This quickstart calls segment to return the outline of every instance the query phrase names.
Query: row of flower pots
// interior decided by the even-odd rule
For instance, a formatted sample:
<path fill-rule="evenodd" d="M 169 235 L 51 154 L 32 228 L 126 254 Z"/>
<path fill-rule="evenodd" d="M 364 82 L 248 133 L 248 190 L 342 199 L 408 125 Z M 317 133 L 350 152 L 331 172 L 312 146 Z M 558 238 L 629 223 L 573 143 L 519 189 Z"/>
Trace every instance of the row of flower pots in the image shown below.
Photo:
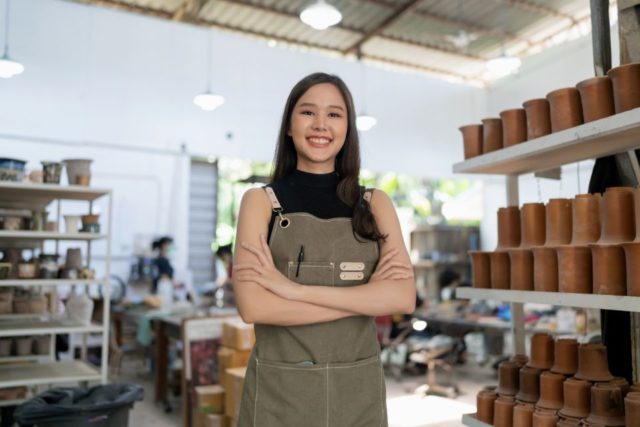
<path fill-rule="evenodd" d="M 477 288 L 510 289 L 515 290 L 640 296 L 640 188 L 622 187 L 610 187 L 602 194 L 581 194 L 572 199 L 551 199 L 546 205 L 542 203 L 526 203 L 520 208 L 515 206 L 498 209 L 498 245 L 494 252 L 470 251 L 472 264 L 473 286 Z"/>
<path fill-rule="evenodd" d="M 460 127 L 464 142 L 464 158 L 467 159 L 534 139 L 619 113 L 640 107 L 640 62 L 624 65 L 611 69 L 607 76 L 595 77 L 580 82 L 575 86 L 555 90 L 547 94 L 545 98 L 532 99 L 523 103 L 523 107 L 502 111 L 499 118 L 484 118 L 481 124 L 472 124 Z"/>
<path fill-rule="evenodd" d="M 541 427 L 591 425 L 614 426 L 634 425 L 640 418 L 640 384 L 630 385 L 624 378 L 614 377 L 609 371 L 605 346 L 601 344 L 579 344 L 575 339 L 560 339 L 555 341 L 550 335 L 541 333 L 533 335 L 531 345 L 531 359 L 523 355 L 517 355 L 499 365 L 499 386 L 486 387 L 477 394 L 477 418 L 481 421 L 499 427 L 520 427 L 536 425 Z"/>

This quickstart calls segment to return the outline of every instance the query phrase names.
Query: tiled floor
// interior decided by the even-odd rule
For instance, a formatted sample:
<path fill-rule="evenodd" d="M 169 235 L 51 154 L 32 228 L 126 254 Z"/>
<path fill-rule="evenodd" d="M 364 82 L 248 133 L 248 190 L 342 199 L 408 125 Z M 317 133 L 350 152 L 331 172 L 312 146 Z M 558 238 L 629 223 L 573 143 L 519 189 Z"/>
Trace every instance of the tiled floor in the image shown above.
<path fill-rule="evenodd" d="M 475 393 L 485 385 L 497 383 L 494 374 L 490 368 L 473 365 L 464 365 L 456 368 L 454 376 L 461 392 L 460 396 L 455 399 L 450 399 L 434 396 L 425 396 L 412 393 L 424 377 L 406 377 L 399 381 L 389 377 L 386 381 L 387 391 L 387 403 L 390 427 L 439 427 L 460 426 L 461 413 L 473 412 L 475 404 Z M 164 408 L 153 403 L 153 387 L 150 379 L 134 373 L 125 366 L 124 374 L 120 380 L 142 384 L 145 388 L 145 399 L 135 405 L 130 418 L 130 427 L 176 427 L 181 426 L 181 410 L 178 399 L 174 400 L 176 407 L 172 413 L 165 413 Z"/>

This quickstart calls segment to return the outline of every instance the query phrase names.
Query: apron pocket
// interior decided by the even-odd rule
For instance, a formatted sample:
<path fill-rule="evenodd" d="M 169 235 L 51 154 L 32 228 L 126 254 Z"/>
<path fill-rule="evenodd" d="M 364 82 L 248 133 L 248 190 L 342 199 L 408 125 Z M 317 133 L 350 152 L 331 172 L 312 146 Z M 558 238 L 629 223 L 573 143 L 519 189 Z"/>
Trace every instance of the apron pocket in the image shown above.
<path fill-rule="evenodd" d="M 330 365 L 328 382 L 329 398 L 329 427 L 377 427 L 383 425 L 386 411 L 382 370 L 379 355 L 371 357 L 354 362 L 335 364 Z"/>
<path fill-rule="evenodd" d="M 288 264 L 288 278 L 299 284 L 307 285 L 334 286 L 334 272 L 335 266 L 333 262 L 301 262 L 298 271 L 298 263 L 291 261 Z"/>
<path fill-rule="evenodd" d="M 257 370 L 255 420 L 254 427 L 294 427 L 298 426 L 319 427 L 327 427 L 327 367 L 311 366 L 307 367 L 290 363 L 257 361 Z"/>

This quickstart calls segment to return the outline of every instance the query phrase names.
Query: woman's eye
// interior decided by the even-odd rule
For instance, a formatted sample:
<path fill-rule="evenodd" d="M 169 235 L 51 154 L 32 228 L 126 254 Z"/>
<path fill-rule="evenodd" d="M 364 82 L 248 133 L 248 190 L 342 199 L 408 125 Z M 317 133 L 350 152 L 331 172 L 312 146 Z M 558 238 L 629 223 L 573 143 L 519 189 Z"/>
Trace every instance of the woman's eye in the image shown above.
<path fill-rule="evenodd" d="M 343 116 L 339 113 L 330 113 L 330 117 L 339 118 Z"/>
<path fill-rule="evenodd" d="M 311 111 L 305 110 L 300 112 L 302 113 L 300 114 L 307 115 L 313 115 L 313 112 Z"/>

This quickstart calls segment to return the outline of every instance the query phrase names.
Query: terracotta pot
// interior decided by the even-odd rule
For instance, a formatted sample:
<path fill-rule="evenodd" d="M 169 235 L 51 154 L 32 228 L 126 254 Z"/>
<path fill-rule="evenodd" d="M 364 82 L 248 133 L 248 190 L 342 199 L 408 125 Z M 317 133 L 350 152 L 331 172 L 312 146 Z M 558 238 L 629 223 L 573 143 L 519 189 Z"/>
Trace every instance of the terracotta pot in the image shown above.
<path fill-rule="evenodd" d="M 516 404 L 515 400 L 511 397 L 505 397 L 501 396 L 496 399 L 494 403 L 494 427 L 513 427 L 513 410 Z"/>
<path fill-rule="evenodd" d="M 533 414 L 533 427 L 556 427 L 558 419 L 558 417 L 555 411 L 551 411 L 542 409 L 537 409 Z"/>
<path fill-rule="evenodd" d="M 20 296 L 13 299 L 13 313 L 18 314 L 29 314 L 30 312 L 30 308 L 29 301 L 28 297 L 24 296 Z"/>
<path fill-rule="evenodd" d="M 532 427 L 533 420 L 534 406 L 533 404 L 523 403 L 519 403 L 514 407 L 513 416 L 513 427 Z"/>
<path fill-rule="evenodd" d="M 624 399 L 625 409 L 626 422 L 626 426 L 631 427 L 640 427 L 640 392 L 629 392 Z"/>
<path fill-rule="evenodd" d="M 567 375 L 574 375 L 578 367 L 578 342 L 574 339 L 559 339 L 555 341 L 554 354 L 554 364 L 551 368 L 551 372 Z"/>
<path fill-rule="evenodd" d="M 562 246 L 557 248 L 558 262 L 558 286 L 560 292 L 571 293 L 583 293 L 592 294 L 592 263 L 591 250 L 585 246 Z"/>
<path fill-rule="evenodd" d="M 494 391 L 485 390 L 481 390 L 477 395 L 476 401 L 477 405 L 477 411 L 476 415 L 477 419 L 485 423 L 489 424 L 493 424 L 493 419 L 494 403 L 497 398 L 497 393 Z"/>
<path fill-rule="evenodd" d="M 626 295 L 631 296 L 640 296 L 640 188 L 633 188 L 634 206 L 634 223 L 636 234 L 633 242 L 623 243 L 622 246 L 625 254 L 626 276 Z"/>
<path fill-rule="evenodd" d="M 633 188 L 633 192 L 634 206 L 633 210 L 634 212 L 634 227 L 636 231 L 635 239 L 632 241 L 636 242 L 640 242 L 640 187 L 635 187 L 637 188 Z"/>
<path fill-rule="evenodd" d="M 556 249 L 544 247 L 532 248 L 533 258 L 533 275 L 534 291 L 551 292 L 558 292 L 558 262 Z"/>
<path fill-rule="evenodd" d="M 520 369 L 519 382 L 520 387 L 516 397 L 517 400 L 529 403 L 535 403 L 539 398 L 540 375 L 542 371 L 539 369 L 528 366 L 526 366 Z"/>
<path fill-rule="evenodd" d="M 607 76 L 598 76 L 581 81 L 576 86 L 580 94 L 584 122 L 586 123 L 613 115 L 615 111 L 613 99 L 613 89 L 611 79 Z"/>
<path fill-rule="evenodd" d="M 614 379 L 605 383 L 608 384 L 615 385 L 619 387 L 623 398 L 626 396 L 630 389 L 630 386 L 628 382 L 625 378 L 621 377 L 614 377 Z"/>
<path fill-rule="evenodd" d="M 602 244 L 614 244 L 632 241 L 635 236 L 634 203 L 633 189 L 630 187 L 610 187 L 605 192 L 602 199 L 601 208 L 601 236 L 597 243 Z"/>
<path fill-rule="evenodd" d="M 568 244 L 571 242 L 572 234 L 572 199 L 557 198 L 555 199 L 550 199 L 546 206 L 545 216 L 546 218 L 545 229 L 546 233 L 545 242 L 545 246 L 552 246 Z"/>
<path fill-rule="evenodd" d="M 505 251 L 496 251 L 490 253 L 490 264 L 491 286 L 492 289 L 510 289 L 510 271 L 509 254 Z"/>
<path fill-rule="evenodd" d="M 523 142 L 527 140 L 527 124 L 525 110 L 521 108 L 516 108 L 503 111 L 499 114 L 502 120 L 503 138 L 503 143 L 504 147 L 511 146 Z"/>
<path fill-rule="evenodd" d="M 545 242 L 545 205 L 542 203 L 525 203 L 521 209 L 521 241 L 520 248 L 529 248 L 533 246 L 542 246 Z"/>
<path fill-rule="evenodd" d="M 609 371 L 607 355 L 605 346 L 601 344 L 582 344 L 579 346 L 578 369 L 575 375 L 576 378 L 591 381 L 609 381 L 614 378 Z"/>
<path fill-rule="evenodd" d="M 590 414 L 591 382 L 574 378 L 569 378 L 563 382 L 563 391 L 564 403 L 562 408 L 559 412 L 560 415 L 564 417 L 579 418 L 585 418 Z"/>
<path fill-rule="evenodd" d="M 32 354 L 32 337 L 21 337 L 15 339 L 16 343 L 16 356 L 28 356 Z"/>
<path fill-rule="evenodd" d="M 577 126 L 583 123 L 582 110 L 579 92 L 575 87 L 569 87 L 555 90 L 547 94 L 547 99 L 550 104 L 551 128 L 553 133 Z"/>
<path fill-rule="evenodd" d="M 591 412 L 587 420 L 589 423 L 607 426 L 625 426 L 624 402 L 620 388 L 616 385 L 596 383 L 591 389 Z"/>
<path fill-rule="evenodd" d="M 13 343 L 13 339 L 11 338 L 0 338 L 0 357 L 6 357 L 10 356 L 12 348 Z"/>
<path fill-rule="evenodd" d="M 550 107 L 549 103 L 546 99 L 540 98 L 526 101 L 522 104 L 525 110 L 527 123 L 527 139 L 531 140 L 551 133 Z"/>
<path fill-rule="evenodd" d="M 573 202 L 572 217 L 572 225 L 573 229 L 571 245 L 583 245 L 595 242 L 600 238 L 601 232 L 600 216 L 601 194 L 580 194 L 575 197 Z"/>
<path fill-rule="evenodd" d="M 463 137 L 464 151 L 464 158 L 468 159 L 482 154 L 483 133 L 482 124 L 472 124 L 470 125 L 463 126 L 458 129 L 462 132 Z"/>
<path fill-rule="evenodd" d="M 501 249 L 516 248 L 520 246 L 521 238 L 520 209 L 516 206 L 509 206 L 511 207 L 499 208 L 497 213 L 498 225 L 498 242 L 497 249 Z"/>
<path fill-rule="evenodd" d="M 48 334 L 47 336 L 42 336 L 34 337 L 34 347 L 35 351 L 34 354 L 41 355 L 46 355 L 50 353 L 50 344 L 51 338 Z"/>
<path fill-rule="evenodd" d="M 499 385 L 497 391 L 501 396 L 515 396 L 519 389 L 519 373 L 521 366 L 518 362 L 510 361 L 503 361 L 498 366 L 498 375 Z"/>
<path fill-rule="evenodd" d="M 90 176 L 90 166 L 93 160 L 87 159 L 66 159 L 61 161 L 66 167 L 68 182 L 69 185 L 77 185 L 77 176 Z"/>
<path fill-rule="evenodd" d="M 613 87 L 615 109 L 615 113 L 619 113 L 640 107 L 640 63 L 634 63 L 621 65 L 610 70 L 607 74 L 611 79 Z"/>
<path fill-rule="evenodd" d="M 512 356 L 511 357 L 509 360 L 520 364 L 521 366 L 525 366 L 528 362 L 529 360 L 528 356 L 527 356 L 523 354 L 516 354 Z"/>
<path fill-rule="evenodd" d="M 475 251 L 469 251 L 472 267 L 472 283 L 474 288 L 491 288 L 490 259 L 489 252 Z"/>
<path fill-rule="evenodd" d="M 512 249 L 508 251 L 510 261 L 510 289 L 515 290 L 520 290 L 531 291 L 534 289 L 533 284 L 533 258 L 532 251 L 527 249 Z"/>
<path fill-rule="evenodd" d="M 577 418 L 564 417 L 560 416 L 557 423 L 557 427 L 579 427 L 581 424 L 581 419 Z"/>
<path fill-rule="evenodd" d="M 631 385 L 630 386 L 629 391 L 632 392 L 640 392 L 640 383 L 635 383 Z"/>
<path fill-rule="evenodd" d="M 483 146 L 482 152 L 483 154 L 503 148 L 503 140 L 502 123 L 501 119 L 497 118 L 487 118 L 482 120 L 483 134 Z"/>
<path fill-rule="evenodd" d="M 82 254 L 80 248 L 68 248 L 65 261 L 65 268 L 70 269 L 78 269 L 82 268 Z"/>
<path fill-rule="evenodd" d="M 593 294 L 626 295 L 626 277 L 625 254 L 621 245 L 605 245 L 593 244 L 588 246 L 590 246 L 592 253 L 593 279 Z"/>
<path fill-rule="evenodd" d="M 90 184 L 91 178 L 91 174 L 82 174 L 80 175 L 76 175 L 75 180 L 75 184 L 81 186 L 89 186 Z"/>
<path fill-rule="evenodd" d="M 563 404 L 563 384 L 565 379 L 565 375 L 549 372 L 551 371 L 544 371 L 540 377 L 540 399 L 537 401 L 536 406 L 542 408 L 556 411 L 562 408 Z"/>
<path fill-rule="evenodd" d="M 542 370 L 548 370 L 553 366 L 554 360 L 554 340 L 551 335 L 544 333 L 535 333 L 531 339 L 531 359 L 527 365 L 527 366 Z"/>

